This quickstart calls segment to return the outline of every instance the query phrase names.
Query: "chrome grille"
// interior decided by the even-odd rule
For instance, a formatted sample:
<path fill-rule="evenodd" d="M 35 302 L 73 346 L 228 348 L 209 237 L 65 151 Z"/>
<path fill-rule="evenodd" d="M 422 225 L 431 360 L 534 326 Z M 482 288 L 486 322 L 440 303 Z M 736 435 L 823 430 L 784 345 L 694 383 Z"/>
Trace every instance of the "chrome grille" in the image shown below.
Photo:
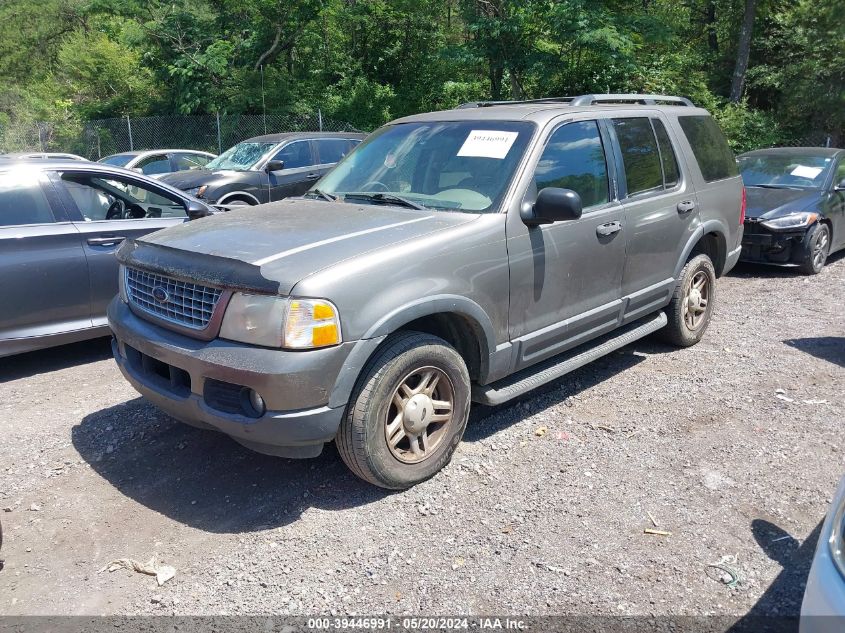
<path fill-rule="evenodd" d="M 127 267 L 125 280 L 128 298 L 131 304 L 142 311 L 181 326 L 201 330 L 207 327 L 222 292 L 220 289 L 183 281 L 137 269 Z"/>

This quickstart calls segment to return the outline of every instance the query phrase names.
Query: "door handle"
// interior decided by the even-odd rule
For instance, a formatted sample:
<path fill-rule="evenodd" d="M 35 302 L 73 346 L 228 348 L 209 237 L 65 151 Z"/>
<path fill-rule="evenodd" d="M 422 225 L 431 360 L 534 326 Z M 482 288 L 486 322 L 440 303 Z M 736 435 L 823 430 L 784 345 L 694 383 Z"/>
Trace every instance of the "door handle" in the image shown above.
<path fill-rule="evenodd" d="M 315 180 L 319 178 L 321 174 L 317 173 L 310 173 L 312 174 L 308 174 L 305 176 L 306 180 Z"/>
<path fill-rule="evenodd" d="M 612 235 L 622 230 L 622 225 L 620 221 L 615 221 L 600 225 L 596 228 L 596 232 L 598 236 L 604 237 Z"/>
<path fill-rule="evenodd" d="M 113 246 L 123 242 L 126 238 L 123 236 L 104 236 L 100 237 L 96 237 L 88 238 L 87 241 L 88 244 L 94 246 Z"/>
<path fill-rule="evenodd" d="M 677 209 L 678 213 L 683 214 L 688 213 L 692 211 L 696 208 L 696 202 L 689 200 L 685 200 L 677 203 Z"/>

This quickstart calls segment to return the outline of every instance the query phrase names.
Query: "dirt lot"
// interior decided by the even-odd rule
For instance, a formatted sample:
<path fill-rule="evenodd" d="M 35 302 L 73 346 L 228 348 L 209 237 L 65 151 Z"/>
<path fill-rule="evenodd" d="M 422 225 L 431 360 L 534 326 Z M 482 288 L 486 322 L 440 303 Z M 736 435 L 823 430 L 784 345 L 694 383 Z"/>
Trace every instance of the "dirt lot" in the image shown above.
<path fill-rule="evenodd" d="M 703 343 L 681 352 L 646 339 L 507 407 L 474 410 L 467 435 L 452 464 L 436 478 L 404 493 L 388 493 L 366 485 L 347 472 L 332 446 L 314 461 L 291 461 L 255 455 L 223 436 L 177 424 L 140 399 L 118 373 L 104 340 L 0 360 L 0 500 L 5 566 L 0 573 L 0 614 L 254 614 L 446 613 L 733 614 L 797 613 L 820 523 L 844 464 L 845 321 L 842 316 L 845 258 L 839 257 L 812 280 L 787 271 L 744 266 L 719 282 L 719 310 Z M 177 569 L 175 578 L 160 588 L 150 575 L 100 571 L 110 560 L 129 556 L 144 562 L 153 556 Z M 741 584 L 731 589 L 721 571 L 706 566 L 734 554 Z M 670 536 L 646 535 L 650 513 Z"/>

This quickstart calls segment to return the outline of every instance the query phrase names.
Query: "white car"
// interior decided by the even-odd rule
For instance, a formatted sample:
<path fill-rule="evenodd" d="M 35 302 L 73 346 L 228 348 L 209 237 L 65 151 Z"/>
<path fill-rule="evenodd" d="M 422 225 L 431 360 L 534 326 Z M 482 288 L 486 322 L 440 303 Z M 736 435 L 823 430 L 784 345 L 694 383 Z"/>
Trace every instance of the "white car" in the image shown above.
<path fill-rule="evenodd" d="M 98 162 L 134 170 L 149 176 L 155 177 L 174 172 L 202 168 L 217 155 L 197 150 L 181 149 L 160 149 L 158 150 L 132 151 L 115 154 L 101 158 Z"/>
<path fill-rule="evenodd" d="M 801 611 L 800 624 L 800 633 L 840 633 L 845 630 L 845 477 L 840 483 L 821 531 L 807 583 Z"/>

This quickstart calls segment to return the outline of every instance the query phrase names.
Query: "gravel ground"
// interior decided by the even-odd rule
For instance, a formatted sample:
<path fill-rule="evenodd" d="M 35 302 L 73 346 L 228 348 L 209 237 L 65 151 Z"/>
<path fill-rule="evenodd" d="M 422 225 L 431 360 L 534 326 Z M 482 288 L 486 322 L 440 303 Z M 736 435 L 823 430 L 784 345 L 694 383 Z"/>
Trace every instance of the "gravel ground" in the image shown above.
<path fill-rule="evenodd" d="M 468 432 L 451 465 L 435 478 L 407 492 L 389 493 L 364 484 L 346 471 L 333 446 L 308 462 L 254 455 L 224 436 L 175 423 L 139 398 L 117 371 L 103 340 L 0 360 L 0 500 L 5 566 L 0 573 L 0 613 L 5 614 L 503 614 L 797 614 L 821 521 L 843 467 L 845 327 L 842 317 L 845 259 L 839 256 L 818 277 L 806 278 L 789 271 L 744 266 L 719 282 L 717 314 L 705 339 L 693 349 L 673 350 L 647 338 L 513 404 L 495 409 L 474 408 Z M 159 588 L 154 578 L 124 570 L 100 571 L 110 560 L 129 556 L 143 562 L 152 557 L 177 569 L 175 578 Z M 723 572 L 706 566 L 733 555 L 741 584 L 729 588 Z M 669 536 L 644 534 L 652 525 L 649 514 Z"/>

